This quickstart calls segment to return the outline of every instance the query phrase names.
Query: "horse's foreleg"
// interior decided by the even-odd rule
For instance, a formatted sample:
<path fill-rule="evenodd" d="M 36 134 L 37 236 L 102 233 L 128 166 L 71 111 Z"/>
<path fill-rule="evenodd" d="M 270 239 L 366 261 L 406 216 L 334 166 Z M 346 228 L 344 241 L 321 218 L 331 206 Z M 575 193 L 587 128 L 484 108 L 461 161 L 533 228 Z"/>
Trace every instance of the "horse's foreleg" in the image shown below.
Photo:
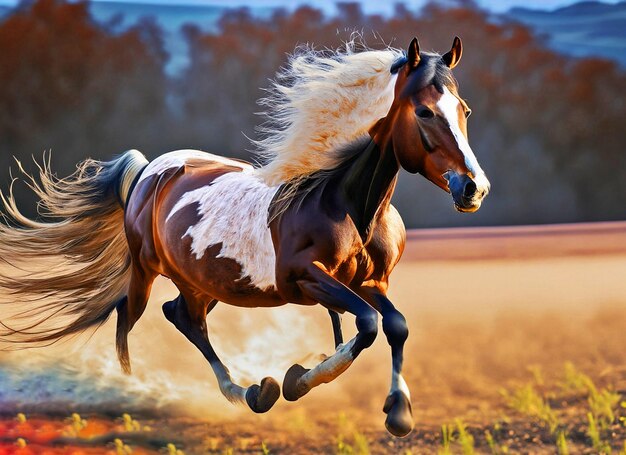
<path fill-rule="evenodd" d="M 308 269 L 305 278 L 298 280 L 297 284 L 305 295 L 330 309 L 336 309 L 350 312 L 356 316 L 357 335 L 347 343 L 339 347 L 336 352 L 312 369 L 308 370 L 297 364 L 292 366 L 286 374 L 283 385 L 283 396 L 290 401 L 294 401 L 301 397 L 314 387 L 332 381 L 348 368 L 361 351 L 372 344 L 377 334 L 377 312 L 364 300 L 343 284 L 328 274 L 321 264 L 313 263 Z"/>
<path fill-rule="evenodd" d="M 391 388 L 384 405 L 383 410 L 387 415 L 386 426 L 389 431 L 396 436 L 406 436 L 413 428 L 413 424 L 410 393 L 407 385 L 401 374 L 403 361 L 403 348 L 408 335 L 408 327 L 405 318 L 394 306 L 384 293 L 377 289 L 363 288 L 361 294 L 382 314 L 382 327 L 391 348 L 392 358 L 392 373 Z"/>
<path fill-rule="evenodd" d="M 163 311 L 167 319 L 175 325 L 202 353 L 209 362 L 217 378 L 220 389 L 224 396 L 231 402 L 246 402 L 253 411 L 259 413 L 267 412 L 277 400 L 280 394 L 280 388 L 277 382 L 271 377 L 264 378 L 259 385 L 255 385 L 245 388 L 240 386 L 233 382 L 228 369 L 221 361 L 210 344 L 205 317 L 218 301 L 212 300 L 207 304 L 193 298 L 188 302 L 181 294 L 174 300 L 163 304 Z"/>
<path fill-rule="evenodd" d="M 123 372 L 127 374 L 131 374 L 131 368 L 128 347 L 128 334 L 145 310 L 148 300 L 152 284 L 154 280 L 154 275 L 147 274 L 133 266 L 130 282 L 127 295 L 118 301 L 116 306 L 117 314 L 116 343 L 116 348 L 119 361 Z"/>
<path fill-rule="evenodd" d="M 335 349 L 337 349 L 343 342 L 343 337 L 341 325 L 341 318 L 340 314 L 336 311 L 331 309 L 328 309 L 329 314 L 331 319 L 333 330 Z"/>

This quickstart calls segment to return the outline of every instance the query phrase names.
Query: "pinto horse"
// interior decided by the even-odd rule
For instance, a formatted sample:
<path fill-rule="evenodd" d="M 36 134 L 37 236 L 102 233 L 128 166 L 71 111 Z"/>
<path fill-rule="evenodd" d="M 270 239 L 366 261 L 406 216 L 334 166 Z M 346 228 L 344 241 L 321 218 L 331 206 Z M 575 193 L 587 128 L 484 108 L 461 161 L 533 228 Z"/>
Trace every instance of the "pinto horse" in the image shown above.
<path fill-rule="evenodd" d="M 40 170 L 40 184 L 31 177 L 29 182 L 39 197 L 46 221 L 34 221 L 20 214 L 12 194 L 2 196 L 8 224 L 0 226 L 0 256 L 15 267 L 43 258 L 50 267 L 24 274 L 0 273 L 0 297 L 7 301 L 17 299 L 24 306 L 14 323 L 4 322 L 4 340 L 43 344 L 102 324 L 117 309 L 117 352 L 123 371 L 130 372 L 127 336 L 146 308 L 152 282 L 159 274 L 171 279 L 181 294 L 162 306 L 165 317 L 199 349 L 211 365 L 226 399 L 244 402 L 255 412 L 267 412 L 280 396 L 280 385 L 271 377 L 245 389 L 234 382 L 209 341 L 206 318 L 219 301 L 241 307 L 273 307 L 288 304 L 323 305 L 330 313 L 337 351 L 310 370 L 296 364 L 287 371 L 282 386 L 284 399 L 297 400 L 316 386 L 336 379 L 377 336 L 379 313 L 392 356 L 391 389 L 385 401 L 386 426 L 393 435 L 406 436 L 413 427 L 409 389 L 402 377 L 403 347 L 408 335 L 407 321 L 386 296 L 389 275 L 401 257 L 405 242 L 405 227 L 391 201 L 400 168 L 420 174 L 452 195 L 455 208 L 463 213 L 476 211 L 489 190 L 489 183 L 467 142 L 466 119 L 470 114 L 451 71 L 461 59 L 462 43 L 455 37 L 451 50 L 443 55 L 421 52 L 416 38 L 405 52 L 390 50 L 320 54 L 310 50 L 294 56 L 264 101 L 271 124 L 263 126 L 264 137 L 256 144 L 269 162 L 263 167 L 198 151 L 183 150 L 165 154 L 149 163 L 139 151 L 129 151 L 109 163 L 89 160 L 80 164 L 75 175 L 57 180 L 46 163 Z M 339 313 L 354 314 L 358 333 L 344 344 Z M 53 266 L 63 257 L 64 267 Z"/>

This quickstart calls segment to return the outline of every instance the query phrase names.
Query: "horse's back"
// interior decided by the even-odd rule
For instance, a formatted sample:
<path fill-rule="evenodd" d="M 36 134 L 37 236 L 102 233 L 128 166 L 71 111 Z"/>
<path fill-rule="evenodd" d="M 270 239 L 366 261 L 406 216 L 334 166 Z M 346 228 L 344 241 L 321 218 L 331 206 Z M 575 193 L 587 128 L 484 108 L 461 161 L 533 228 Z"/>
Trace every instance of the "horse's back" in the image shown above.
<path fill-rule="evenodd" d="M 167 154 L 150 163 L 140 178 L 136 188 L 145 197 L 150 192 L 151 205 L 144 202 L 144 210 L 150 211 L 152 241 L 154 246 L 154 261 L 158 268 L 158 273 L 168 276 L 176 282 L 196 283 L 204 288 L 211 288 L 212 296 L 224 301 L 248 300 L 248 295 L 258 297 L 256 290 L 263 291 L 275 288 L 275 255 L 267 222 L 269 206 L 277 188 L 266 185 L 250 164 L 243 162 L 201 152 L 184 150 Z"/>
<path fill-rule="evenodd" d="M 252 169 L 252 165 L 244 161 L 225 157 L 197 150 L 187 149 L 183 149 L 164 154 L 151 161 L 142 172 L 138 180 L 139 183 L 154 176 L 158 176 L 173 169 L 179 169 L 185 167 L 199 167 L 208 166 L 213 167 L 220 164 L 227 166 L 243 169 Z"/>

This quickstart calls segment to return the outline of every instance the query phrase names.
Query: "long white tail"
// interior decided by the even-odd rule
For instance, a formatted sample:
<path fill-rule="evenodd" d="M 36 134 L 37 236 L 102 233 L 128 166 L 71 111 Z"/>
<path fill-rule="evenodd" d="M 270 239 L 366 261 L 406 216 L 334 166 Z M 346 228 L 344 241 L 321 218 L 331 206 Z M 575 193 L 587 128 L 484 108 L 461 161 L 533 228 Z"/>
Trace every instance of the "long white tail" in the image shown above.
<path fill-rule="evenodd" d="M 22 171 L 29 186 L 39 199 L 38 209 L 44 221 L 33 220 L 23 215 L 17 207 L 12 189 L 7 196 L 0 192 L 0 199 L 4 206 L 4 224 L 0 224 L 0 304 L 7 307 L 0 314 L 0 340 L 12 343 L 42 345 L 53 343 L 63 337 L 81 332 L 91 327 L 97 328 L 106 321 L 119 299 L 126 295 L 130 274 L 130 256 L 124 229 L 124 206 L 131 190 L 132 183 L 148 162 L 140 152 L 131 150 L 113 160 L 104 162 L 88 159 L 79 164 L 76 171 L 69 177 L 60 179 L 53 174 L 47 161 L 39 169 L 39 181 Z"/>

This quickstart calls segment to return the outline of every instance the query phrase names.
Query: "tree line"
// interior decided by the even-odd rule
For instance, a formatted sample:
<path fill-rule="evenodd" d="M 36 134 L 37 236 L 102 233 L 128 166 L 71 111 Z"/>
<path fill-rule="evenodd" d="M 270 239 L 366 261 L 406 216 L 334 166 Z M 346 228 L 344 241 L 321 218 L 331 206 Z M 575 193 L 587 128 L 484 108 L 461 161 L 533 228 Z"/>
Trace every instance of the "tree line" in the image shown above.
<path fill-rule="evenodd" d="M 409 227 L 538 223 L 623 219 L 626 206 L 626 128 L 622 127 L 626 116 L 626 72 L 612 61 L 595 58 L 574 59 L 548 50 L 545 40 L 518 23 L 494 19 L 471 3 L 445 8 L 432 4 L 415 11 L 399 5 L 391 17 L 365 14 L 358 4 L 340 4 L 337 14 L 329 17 L 314 7 L 303 6 L 291 12 L 279 9 L 261 19 L 245 9 L 228 10 L 222 15 L 215 31 L 205 32 L 191 25 L 183 29 L 192 62 L 182 73 L 171 77 L 164 69 L 169 57 L 164 48 L 162 29 L 149 18 L 121 32 L 111 23 L 99 23 L 90 15 L 88 2 L 72 3 L 62 0 L 23 1 L 0 25 L 0 187 L 7 189 L 12 155 L 26 163 L 52 149 L 52 164 L 60 176 L 70 173 L 75 163 L 88 156 L 104 159 L 130 148 L 138 148 L 151 158 L 178 148 L 197 148 L 219 154 L 250 159 L 248 137 L 255 137 L 255 126 L 261 122 L 256 103 L 270 79 L 297 45 L 308 43 L 318 48 L 337 48 L 357 30 L 370 47 L 405 47 L 413 36 L 418 35 L 422 49 L 448 50 L 454 34 L 463 37 L 464 58 L 455 71 L 462 95 L 474 111 L 469 121 L 470 143 L 492 182 L 492 192 L 477 215 L 460 215 L 453 210 L 448 196 L 419 177 L 403 174 L 394 200 Z M 25 187 L 17 186 L 18 198 L 35 212 Z"/>

